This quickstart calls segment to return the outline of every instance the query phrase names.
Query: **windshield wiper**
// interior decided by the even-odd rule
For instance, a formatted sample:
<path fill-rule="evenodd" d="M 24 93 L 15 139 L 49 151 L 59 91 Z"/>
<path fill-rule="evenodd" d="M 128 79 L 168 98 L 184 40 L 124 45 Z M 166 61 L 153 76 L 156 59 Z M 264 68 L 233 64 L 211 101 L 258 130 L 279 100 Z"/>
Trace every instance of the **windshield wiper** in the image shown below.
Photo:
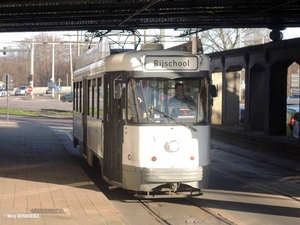
<path fill-rule="evenodd" d="M 198 130 L 185 123 L 179 120 L 177 120 L 161 111 L 157 109 L 152 106 L 151 105 L 151 110 L 152 110 L 156 111 L 160 113 L 165 117 L 173 121 L 177 124 L 182 125 L 195 132 Z"/>

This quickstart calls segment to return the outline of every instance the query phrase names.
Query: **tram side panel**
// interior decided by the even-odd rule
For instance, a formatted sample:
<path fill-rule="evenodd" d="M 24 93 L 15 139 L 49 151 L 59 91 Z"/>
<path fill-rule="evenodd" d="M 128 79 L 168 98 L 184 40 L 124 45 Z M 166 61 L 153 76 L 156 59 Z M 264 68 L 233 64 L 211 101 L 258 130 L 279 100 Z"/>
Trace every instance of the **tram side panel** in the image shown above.
<path fill-rule="evenodd" d="M 75 95 L 74 102 L 73 125 L 74 146 L 79 145 L 79 154 L 87 157 L 87 151 L 84 151 L 85 148 L 89 151 L 92 151 L 93 155 L 90 154 L 91 160 L 90 158 L 90 162 L 92 166 L 93 157 L 102 158 L 103 156 L 103 110 L 102 112 L 103 106 L 103 99 L 99 97 L 100 95 L 94 95 L 94 98 L 99 98 L 98 103 L 99 112 L 97 114 L 96 108 L 95 108 L 97 104 L 95 100 L 93 115 L 91 115 L 91 108 L 91 104 L 88 105 L 87 102 L 83 101 L 83 94 L 82 94 L 85 90 L 81 88 L 81 80 L 76 82 L 75 81 L 74 91 Z M 86 129 L 86 139 L 85 144 L 86 142 L 86 147 L 83 146 L 84 140 L 84 132 Z M 89 112 L 88 115 L 84 116 L 84 108 L 89 107 L 90 109 L 85 110 Z M 83 120 L 86 119 L 86 121 Z"/>
<path fill-rule="evenodd" d="M 73 108 L 74 106 L 73 115 L 73 137 L 74 135 L 73 143 L 74 147 L 79 146 L 80 155 L 84 154 L 83 153 L 83 124 L 82 111 L 83 107 L 82 96 L 82 79 L 77 79 L 76 81 L 75 79 L 73 84 L 74 90 L 74 95 Z"/>
<path fill-rule="evenodd" d="M 93 151 L 94 157 L 101 159 L 103 158 L 103 136 L 102 134 L 103 124 L 101 120 L 97 119 L 94 117 L 88 117 L 87 120 L 87 142 L 88 148 L 92 150 Z"/>
<path fill-rule="evenodd" d="M 83 153 L 82 151 L 83 139 L 83 132 L 82 117 L 82 113 L 74 111 L 73 118 L 73 135 L 75 139 L 77 144 L 79 145 L 80 155 L 84 154 Z"/>

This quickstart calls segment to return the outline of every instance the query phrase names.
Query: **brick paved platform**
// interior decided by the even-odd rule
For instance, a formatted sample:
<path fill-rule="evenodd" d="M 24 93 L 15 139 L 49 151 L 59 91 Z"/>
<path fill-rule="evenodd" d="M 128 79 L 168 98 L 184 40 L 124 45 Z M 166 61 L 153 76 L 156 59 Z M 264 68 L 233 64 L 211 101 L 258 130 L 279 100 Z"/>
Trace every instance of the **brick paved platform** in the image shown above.
<path fill-rule="evenodd" d="M 88 177 L 65 148 L 62 143 L 50 128 L 37 124 L 19 121 L 10 121 L 0 120 L 0 225 L 14 225 L 18 224 L 23 225 L 71 225 L 75 224 L 90 225 L 110 225 L 129 224 L 127 221 Z"/>

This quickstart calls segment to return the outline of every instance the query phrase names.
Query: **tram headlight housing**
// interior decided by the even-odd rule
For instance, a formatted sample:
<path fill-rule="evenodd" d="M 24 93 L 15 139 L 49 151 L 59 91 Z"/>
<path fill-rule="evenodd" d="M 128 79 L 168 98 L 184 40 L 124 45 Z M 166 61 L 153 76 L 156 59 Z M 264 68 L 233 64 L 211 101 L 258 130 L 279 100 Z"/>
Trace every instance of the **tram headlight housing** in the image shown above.
<path fill-rule="evenodd" d="M 171 141 L 170 141 L 166 143 L 166 147 L 169 152 L 175 152 L 179 150 L 180 149 L 180 145 L 178 141 L 174 140 L 173 140 Z"/>

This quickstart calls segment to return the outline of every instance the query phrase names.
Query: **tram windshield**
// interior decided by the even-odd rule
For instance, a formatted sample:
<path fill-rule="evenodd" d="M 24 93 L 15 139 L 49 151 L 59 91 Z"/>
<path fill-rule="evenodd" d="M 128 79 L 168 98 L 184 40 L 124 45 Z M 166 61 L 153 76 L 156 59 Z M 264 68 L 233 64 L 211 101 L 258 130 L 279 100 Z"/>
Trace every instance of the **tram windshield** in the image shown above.
<path fill-rule="evenodd" d="M 175 123 L 179 121 L 189 123 L 209 123 L 208 112 L 208 90 L 209 82 L 208 78 L 200 78 L 178 79 L 174 80 L 163 78 L 133 78 L 128 81 L 127 90 L 127 121 L 134 123 Z"/>

